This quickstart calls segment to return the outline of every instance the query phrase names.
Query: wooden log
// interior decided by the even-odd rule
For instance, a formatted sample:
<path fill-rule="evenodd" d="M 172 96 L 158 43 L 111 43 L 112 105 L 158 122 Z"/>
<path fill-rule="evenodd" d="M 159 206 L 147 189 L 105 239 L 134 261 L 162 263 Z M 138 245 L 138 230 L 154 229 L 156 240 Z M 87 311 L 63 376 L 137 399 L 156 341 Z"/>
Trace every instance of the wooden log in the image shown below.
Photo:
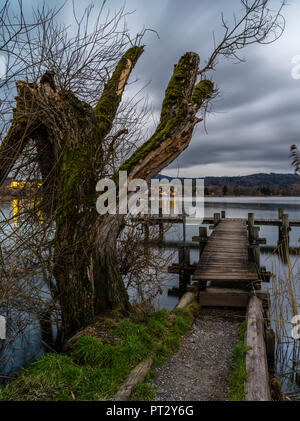
<path fill-rule="evenodd" d="M 247 311 L 247 324 L 245 338 L 245 344 L 249 348 L 246 354 L 245 361 L 247 374 L 247 378 L 245 386 L 246 401 L 270 401 L 271 399 L 269 385 L 269 377 L 265 342 L 264 337 L 264 316 L 262 302 L 258 297 L 254 296 L 250 298 Z"/>
<path fill-rule="evenodd" d="M 189 291 L 184 294 L 179 302 L 175 307 L 173 311 L 175 311 L 179 309 L 181 309 L 192 303 L 192 302 L 196 300 L 197 294 L 195 291 Z"/>
<path fill-rule="evenodd" d="M 153 356 L 150 356 L 135 367 L 123 383 L 118 391 L 111 400 L 114 401 L 128 401 L 133 390 L 136 384 L 142 382 L 145 378 L 153 363 Z"/>

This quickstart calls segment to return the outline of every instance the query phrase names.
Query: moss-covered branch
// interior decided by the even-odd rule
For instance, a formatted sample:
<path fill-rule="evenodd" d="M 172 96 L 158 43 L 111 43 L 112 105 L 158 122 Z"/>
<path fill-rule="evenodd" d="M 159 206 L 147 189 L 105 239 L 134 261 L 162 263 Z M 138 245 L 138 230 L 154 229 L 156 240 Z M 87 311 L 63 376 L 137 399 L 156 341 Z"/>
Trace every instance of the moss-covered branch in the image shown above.
<path fill-rule="evenodd" d="M 135 152 L 121 167 L 120 170 L 127 171 L 132 176 L 150 179 L 155 175 L 164 167 L 174 160 L 188 145 L 192 135 L 194 127 L 199 120 L 195 115 L 205 100 L 210 97 L 213 90 L 213 83 L 208 80 L 201 81 L 195 86 L 199 62 L 199 58 L 197 54 L 190 52 L 182 56 L 175 68 L 173 74 L 166 90 L 161 112 L 159 125 L 151 138 L 139 148 Z"/>
<path fill-rule="evenodd" d="M 13 111 L 13 116 L 10 127 L 0 146 L 0 185 L 4 182 L 16 161 L 19 157 L 23 150 L 30 134 L 33 118 L 29 119 L 27 114 L 28 107 L 32 108 L 32 99 L 29 84 L 22 82 L 17 82 L 17 87 L 18 95 L 16 98 L 17 103 Z"/>
<path fill-rule="evenodd" d="M 102 141 L 106 135 L 110 132 L 118 107 L 122 98 L 123 92 L 131 72 L 144 50 L 143 46 L 134 46 L 128 50 L 122 57 L 113 73 L 112 77 L 110 78 L 105 87 L 101 97 L 94 110 L 97 123 L 97 132 L 99 141 Z"/>

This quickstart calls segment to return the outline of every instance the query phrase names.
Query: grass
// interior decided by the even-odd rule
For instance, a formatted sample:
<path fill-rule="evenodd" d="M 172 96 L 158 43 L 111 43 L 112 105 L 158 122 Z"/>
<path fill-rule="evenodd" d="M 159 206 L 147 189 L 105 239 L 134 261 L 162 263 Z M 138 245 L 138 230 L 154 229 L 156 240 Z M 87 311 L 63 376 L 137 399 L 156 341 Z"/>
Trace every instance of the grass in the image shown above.
<path fill-rule="evenodd" d="M 240 325 L 239 334 L 239 341 L 235 346 L 233 350 L 233 360 L 234 358 L 233 368 L 229 380 L 229 388 L 228 397 L 230 401 L 245 401 L 245 383 L 247 379 L 247 375 L 245 363 L 245 355 L 249 348 L 244 344 L 246 325 L 246 320 Z"/>
<path fill-rule="evenodd" d="M 135 387 L 130 399 L 132 401 L 153 401 L 155 397 L 156 391 L 156 387 L 150 385 L 150 384 L 146 382 L 144 383 L 138 383 Z"/>
<path fill-rule="evenodd" d="M 76 342 L 70 355 L 48 353 L 27 368 L 21 371 L 16 379 L 0 390 L 0 400 L 60 401 L 79 400 L 107 400 L 113 397 L 120 385 L 135 366 L 152 352 L 156 352 L 156 364 L 161 364 L 178 347 L 181 337 L 188 329 L 193 318 L 192 312 L 188 310 L 179 310 L 173 315 L 166 310 L 146 314 L 145 320 L 136 321 L 134 317 L 121 320 L 110 334 L 114 337 L 114 344 L 104 344 L 100 338 L 90 335 L 80 337 Z M 150 385 L 140 384 L 134 392 L 137 399 L 150 399 L 152 394 Z"/>

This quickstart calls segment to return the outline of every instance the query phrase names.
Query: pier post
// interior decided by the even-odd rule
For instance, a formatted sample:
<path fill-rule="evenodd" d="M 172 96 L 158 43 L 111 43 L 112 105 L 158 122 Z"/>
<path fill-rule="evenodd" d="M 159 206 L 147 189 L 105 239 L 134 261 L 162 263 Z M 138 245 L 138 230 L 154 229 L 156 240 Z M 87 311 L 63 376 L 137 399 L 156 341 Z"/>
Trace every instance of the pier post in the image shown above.
<path fill-rule="evenodd" d="M 160 246 L 163 241 L 163 225 L 162 218 L 163 214 L 162 193 L 162 189 L 160 186 L 159 191 L 159 218 L 161 218 L 161 221 L 159 223 L 159 235 L 158 240 Z"/>
<path fill-rule="evenodd" d="M 213 220 L 214 218 L 214 226 L 216 227 L 220 221 L 221 217 L 220 218 L 220 213 L 214 213 Z"/>
<path fill-rule="evenodd" d="M 190 271 L 188 269 L 190 266 L 190 247 L 186 246 L 188 247 L 185 247 L 185 251 L 184 256 L 185 260 L 184 265 L 185 269 L 184 270 L 184 280 L 185 286 L 191 283 Z"/>
<path fill-rule="evenodd" d="M 222 212 L 221 210 L 221 218 L 224 219 L 226 218 L 226 213 L 224 209 Z"/>
<path fill-rule="evenodd" d="M 204 249 L 208 238 L 207 231 L 207 227 L 199 227 L 199 260 L 200 262 L 201 255 Z"/>
<path fill-rule="evenodd" d="M 182 289 L 183 289 L 184 283 L 184 272 L 183 268 L 184 262 L 184 248 L 183 246 L 179 246 L 178 249 L 178 253 L 179 271 L 179 288 Z"/>
<path fill-rule="evenodd" d="M 259 271 L 260 267 L 260 249 L 258 243 L 259 245 L 259 235 L 260 227 L 254 226 L 255 217 L 254 213 L 248 213 L 248 236 L 249 240 L 248 253 L 248 258 L 249 262 L 254 262 L 258 271 Z M 256 284 L 256 288 L 260 288 L 260 283 Z"/>
<path fill-rule="evenodd" d="M 254 261 L 259 271 L 260 265 L 260 249 L 258 245 L 255 245 L 253 250 L 254 256 Z"/>
<path fill-rule="evenodd" d="M 176 187 L 172 186 L 170 188 L 170 216 L 173 215 L 171 216 L 175 215 L 175 188 Z"/>
<path fill-rule="evenodd" d="M 282 227 L 280 224 L 278 227 L 278 243 L 279 245 L 282 240 Z M 278 217 L 279 221 L 282 221 L 283 219 L 284 210 L 282 208 L 278 208 Z"/>
<path fill-rule="evenodd" d="M 249 244 L 251 245 L 253 241 L 252 234 L 253 234 L 252 229 L 254 225 L 254 213 L 248 213 L 248 232 Z"/>
<path fill-rule="evenodd" d="M 249 228 L 249 227 L 253 227 L 254 225 L 254 213 L 248 213 L 248 230 Z"/>
<path fill-rule="evenodd" d="M 289 242 L 289 233 L 290 229 L 289 224 L 289 215 L 287 214 L 283 214 L 282 225 L 282 234 L 283 240 Z"/>
<path fill-rule="evenodd" d="M 248 233 L 249 243 L 250 245 L 253 244 L 253 235 L 254 219 L 254 213 L 248 213 Z"/>
<path fill-rule="evenodd" d="M 189 247 L 179 246 L 178 249 L 179 272 L 179 287 L 181 290 L 185 290 L 188 283 L 189 285 L 190 283 L 190 274 L 189 270 L 187 270 L 190 265 L 190 249 Z"/>
<path fill-rule="evenodd" d="M 279 233 L 278 244 L 283 244 L 288 245 L 289 243 L 289 236 L 290 226 L 289 219 L 289 215 L 283 213 L 281 220 L 282 222 L 280 227 L 279 225 Z"/>

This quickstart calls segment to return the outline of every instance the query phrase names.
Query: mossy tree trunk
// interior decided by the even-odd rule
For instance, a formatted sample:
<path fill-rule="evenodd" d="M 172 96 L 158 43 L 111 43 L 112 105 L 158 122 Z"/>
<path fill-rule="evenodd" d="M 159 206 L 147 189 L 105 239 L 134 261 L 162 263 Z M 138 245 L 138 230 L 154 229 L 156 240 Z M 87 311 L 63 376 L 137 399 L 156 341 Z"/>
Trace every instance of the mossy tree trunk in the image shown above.
<path fill-rule="evenodd" d="M 132 47 L 124 55 L 104 89 L 102 96 L 94 109 L 88 104 L 81 101 L 72 93 L 67 91 L 56 92 L 51 83 L 47 83 L 47 77 L 43 78 L 40 86 L 19 82 L 17 102 L 11 127 L 0 147 L 0 183 L 5 179 L 29 139 L 33 139 L 37 145 L 38 160 L 43 180 L 44 202 L 45 211 L 50 214 L 54 211 L 56 226 L 54 245 L 55 249 L 54 273 L 57 285 L 57 291 L 61 307 L 64 332 L 67 337 L 92 321 L 95 314 L 107 309 L 118 308 L 126 311 L 129 307 L 128 296 L 118 266 L 116 242 L 123 223 L 123 215 L 112 215 L 100 216 L 96 210 L 96 193 L 95 188 L 99 174 L 97 166 L 101 159 L 103 141 L 110 131 L 127 81 L 133 68 L 143 51 L 143 47 Z M 168 86 L 162 108 L 160 122 L 153 136 L 130 157 L 119 169 L 128 171 L 129 179 L 142 178 L 148 181 L 173 160 L 188 146 L 195 126 L 199 120 L 196 115 L 204 100 L 210 97 L 213 87 L 211 81 L 202 81 L 196 84 L 199 61 L 198 55 L 194 53 L 186 53 L 175 67 L 173 75 Z"/>

